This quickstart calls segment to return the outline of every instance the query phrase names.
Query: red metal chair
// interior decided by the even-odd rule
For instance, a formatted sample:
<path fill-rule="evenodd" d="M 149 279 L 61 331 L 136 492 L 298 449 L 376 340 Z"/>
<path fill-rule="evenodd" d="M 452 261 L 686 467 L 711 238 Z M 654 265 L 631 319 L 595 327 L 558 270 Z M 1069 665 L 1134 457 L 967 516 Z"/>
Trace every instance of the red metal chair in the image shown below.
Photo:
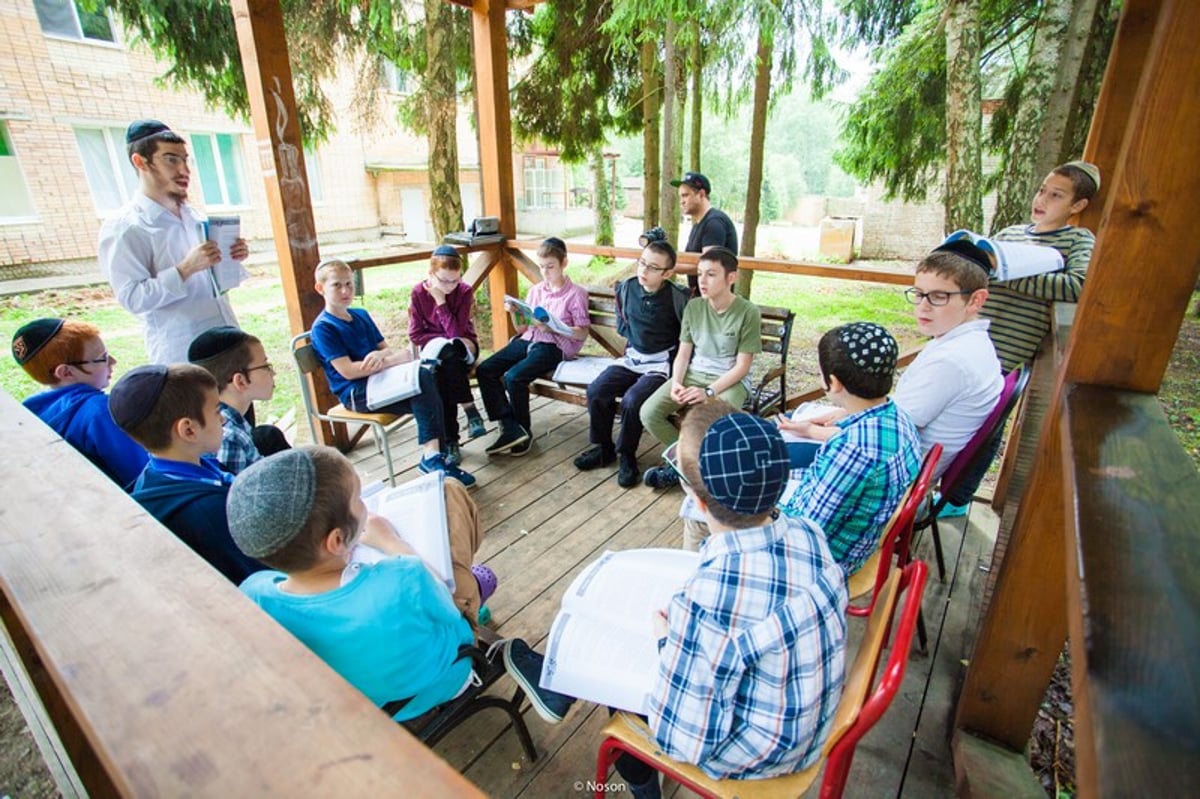
<path fill-rule="evenodd" d="M 846 678 L 831 732 L 819 760 L 802 772 L 763 780 L 712 780 L 694 765 L 680 763 L 663 754 L 643 720 L 626 712 L 616 713 L 605 727 L 597 762 L 595 799 L 603 799 L 609 771 L 619 754 L 628 753 L 702 796 L 747 799 L 771 799 L 800 796 L 811 786 L 824 764 L 825 770 L 819 796 L 823 799 L 833 799 L 842 795 L 857 743 L 883 715 L 903 681 L 928 571 L 924 562 L 916 560 L 902 571 L 893 569 L 883 587 L 870 618 L 864 638 Z M 892 647 L 881 678 L 875 685 L 876 672 L 901 592 L 907 594 Z"/>
<path fill-rule="evenodd" d="M 931 528 L 939 579 L 945 581 L 945 561 L 937 523 L 938 515 L 948 504 L 961 505 L 971 501 L 999 448 L 1004 426 L 1028 384 L 1031 372 L 1028 366 L 1023 365 L 1006 374 L 1003 388 L 995 406 L 980 428 L 942 474 L 940 484 L 940 498 L 931 507 L 928 513 L 915 524 L 914 531 Z"/>

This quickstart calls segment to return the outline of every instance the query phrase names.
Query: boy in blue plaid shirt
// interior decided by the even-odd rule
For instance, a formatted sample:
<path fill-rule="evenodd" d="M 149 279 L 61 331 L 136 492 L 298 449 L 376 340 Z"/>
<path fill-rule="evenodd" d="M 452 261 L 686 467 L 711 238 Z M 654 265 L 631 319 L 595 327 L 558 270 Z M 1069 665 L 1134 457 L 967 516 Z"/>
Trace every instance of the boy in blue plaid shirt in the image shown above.
<path fill-rule="evenodd" d="M 696 765 L 713 778 L 757 779 L 789 774 L 807 767 L 818 757 L 831 726 L 844 676 L 846 591 L 844 577 L 815 524 L 780 519 L 774 509 L 788 478 L 789 460 L 783 440 L 772 424 L 715 400 L 690 408 L 683 419 L 678 452 L 683 483 L 706 518 L 712 534 L 701 544 L 699 569 L 654 621 L 660 637 L 658 677 L 650 695 L 648 723 L 659 746 L 673 758 Z M 616 765 L 636 799 L 660 797 L 656 772 L 627 754 Z"/>
<path fill-rule="evenodd" d="M 818 345 L 819 362 L 828 400 L 848 412 L 833 424 L 821 424 L 811 421 L 794 421 L 782 415 L 777 418 L 781 428 L 801 436 L 825 441 L 809 466 L 795 470 L 780 508 L 786 516 L 812 521 L 822 528 L 834 557 L 850 575 L 870 557 L 886 521 L 895 510 L 920 467 L 921 449 L 918 431 L 905 412 L 889 398 L 898 356 L 898 344 L 886 329 L 876 324 L 860 322 L 837 327 L 825 333 Z"/>

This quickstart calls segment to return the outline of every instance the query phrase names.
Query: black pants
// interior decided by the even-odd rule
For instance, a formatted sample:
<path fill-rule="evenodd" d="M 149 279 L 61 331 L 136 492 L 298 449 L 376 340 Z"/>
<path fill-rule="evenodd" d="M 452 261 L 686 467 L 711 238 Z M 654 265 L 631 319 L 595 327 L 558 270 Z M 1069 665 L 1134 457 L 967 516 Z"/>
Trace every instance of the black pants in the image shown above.
<path fill-rule="evenodd" d="M 590 421 L 590 443 L 609 449 L 613 448 L 612 430 L 617 408 L 617 397 L 621 398 L 620 409 L 621 428 L 614 448 L 619 452 L 635 459 L 643 429 L 639 414 L 642 405 L 667 379 L 666 375 L 654 374 L 643 375 L 619 365 L 613 365 L 604 370 L 587 388 L 587 399 Z"/>
<path fill-rule="evenodd" d="M 445 433 L 445 443 L 456 445 L 459 441 L 458 404 L 475 402 L 470 387 L 469 378 L 470 366 L 466 363 L 467 351 L 464 345 L 456 341 L 448 344 L 439 353 L 435 376 L 443 407 L 443 422 Z"/>

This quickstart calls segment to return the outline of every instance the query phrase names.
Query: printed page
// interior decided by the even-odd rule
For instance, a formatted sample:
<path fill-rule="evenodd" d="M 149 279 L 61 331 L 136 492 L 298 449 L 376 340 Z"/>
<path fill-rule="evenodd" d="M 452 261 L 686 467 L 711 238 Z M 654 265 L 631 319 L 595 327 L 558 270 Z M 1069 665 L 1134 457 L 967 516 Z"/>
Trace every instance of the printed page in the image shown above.
<path fill-rule="evenodd" d="M 541 684 L 555 691 L 643 713 L 646 697 L 657 674 L 657 640 L 654 632 L 653 613 L 664 608 L 696 570 L 700 559 L 697 553 L 667 549 L 644 549 L 605 553 L 576 577 L 563 598 L 562 608 L 550 632 Z"/>
<path fill-rule="evenodd" d="M 998 281 L 1005 281 L 1060 271 L 1064 268 L 1064 262 L 1061 254 L 1054 247 L 1018 242 L 1001 242 L 986 240 L 997 259 L 993 277 Z"/>
<path fill-rule="evenodd" d="M 616 359 L 607 357 L 585 356 L 573 360 L 560 362 L 555 371 L 553 377 L 554 381 L 567 384 L 586 385 L 591 383 L 608 367 L 617 363 Z"/>
<path fill-rule="evenodd" d="M 814 401 L 800 404 L 789 416 L 794 421 L 804 421 L 824 415 L 838 409 L 834 405 L 822 402 Z M 813 438 L 803 437 L 781 429 L 781 434 L 785 442 L 808 443 L 822 444 L 823 442 Z"/>
<path fill-rule="evenodd" d="M 409 544 L 429 567 L 432 573 L 453 591 L 455 586 L 450 550 L 444 491 L 444 472 L 436 471 L 421 476 L 403 484 L 386 490 L 364 489 L 362 497 L 369 511 L 384 517 L 394 526 L 402 539 Z M 354 561 L 372 564 L 383 558 L 384 554 L 363 544 L 355 548 Z"/>
<path fill-rule="evenodd" d="M 534 320 L 533 311 L 533 307 L 529 305 L 520 299 L 506 294 L 503 300 L 515 308 L 515 313 L 527 323 L 532 323 Z"/>
<path fill-rule="evenodd" d="M 367 405 L 370 409 L 380 408 L 395 402 L 413 397 L 420 393 L 419 377 L 420 361 L 414 360 L 387 368 L 368 377 L 366 393 Z"/>
<path fill-rule="evenodd" d="M 207 239 L 218 244 L 221 252 L 221 261 L 212 267 L 213 279 L 219 291 L 223 293 L 241 284 L 244 274 L 243 264 L 231 258 L 231 248 L 240 236 L 240 216 L 217 216 L 208 218 L 206 225 Z"/>

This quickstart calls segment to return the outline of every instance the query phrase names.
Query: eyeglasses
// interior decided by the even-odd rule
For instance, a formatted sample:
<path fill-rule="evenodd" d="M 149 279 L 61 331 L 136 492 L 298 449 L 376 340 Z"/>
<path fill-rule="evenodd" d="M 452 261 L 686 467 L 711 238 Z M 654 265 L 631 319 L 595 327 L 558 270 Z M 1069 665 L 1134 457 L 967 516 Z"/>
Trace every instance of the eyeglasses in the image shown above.
<path fill-rule="evenodd" d="M 190 168 L 194 166 L 194 160 L 190 157 L 179 156 L 173 153 L 162 153 L 157 156 L 169 167 L 176 169 L 181 166 L 186 165 Z M 147 161 L 153 161 L 154 157 L 150 157 Z"/>
<path fill-rule="evenodd" d="M 261 365 L 247 368 L 242 372 L 249 378 L 249 373 L 257 370 L 264 369 L 268 370 L 273 377 L 276 373 L 274 368 L 270 361 Z"/>
<path fill-rule="evenodd" d="M 642 259 L 637 259 L 636 264 L 637 268 L 647 270 L 645 271 L 664 273 L 670 269 L 670 267 L 660 267 L 650 263 Z"/>
<path fill-rule="evenodd" d="M 924 301 L 928 301 L 931 306 L 938 307 L 947 305 L 951 296 L 958 295 L 969 295 L 975 292 L 965 290 L 952 292 L 944 291 L 940 291 L 924 292 L 915 288 L 909 288 L 904 291 L 904 295 L 909 302 L 914 305 L 919 305 Z"/>
<path fill-rule="evenodd" d="M 109 353 L 105 352 L 99 358 L 83 360 L 78 361 L 66 362 L 67 365 L 80 366 L 98 364 L 107 364 L 115 360 Z"/>
<path fill-rule="evenodd" d="M 456 285 L 461 282 L 461 278 L 456 277 L 448 279 L 440 277 L 441 276 L 433 275 L 434 280 L 440 284 L 450 286 Z"/>

